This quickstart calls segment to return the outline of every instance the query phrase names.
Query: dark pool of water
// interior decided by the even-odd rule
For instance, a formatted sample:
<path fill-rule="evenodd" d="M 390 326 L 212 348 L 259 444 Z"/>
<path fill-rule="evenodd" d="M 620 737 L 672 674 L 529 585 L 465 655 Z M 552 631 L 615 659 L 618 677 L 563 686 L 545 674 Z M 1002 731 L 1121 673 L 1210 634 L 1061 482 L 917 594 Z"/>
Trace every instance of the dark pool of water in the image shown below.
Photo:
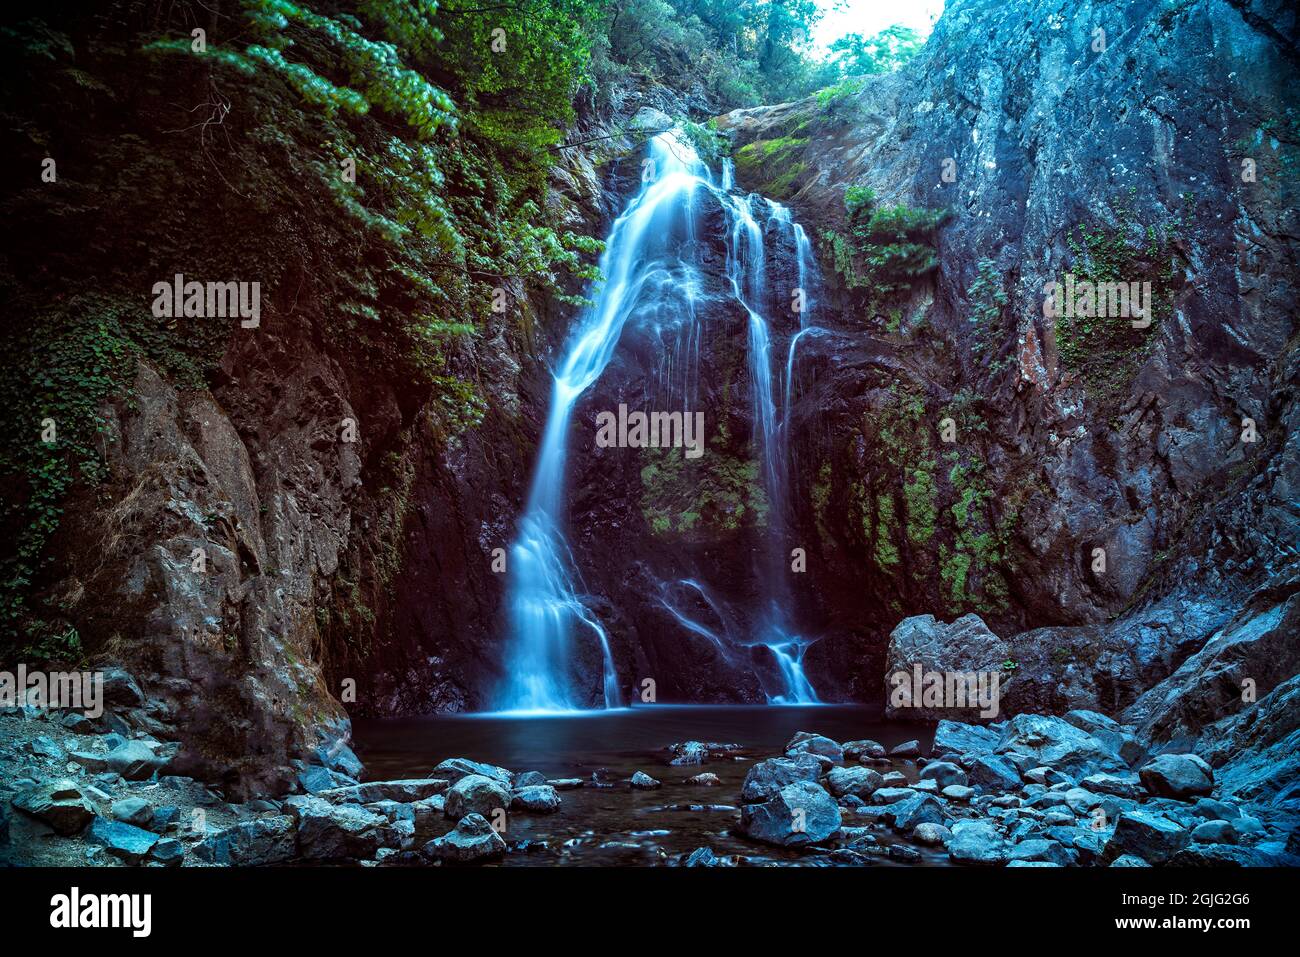
<path fill-rule="evenodd" d="M 756 860 L 799 860 L 801 855 L 761 846 L 731 833 L 737 822 L 740 787 L 752 761 L 779 754 L 796 731 L 817 731 L 839 741 L 869 738 L 889 748 L 916 737 L 926 749 L 933 732 L 931 726 L 883 721 L 878 711 L 858 706 L 643 706 L 625 710 L 566 716 L 435 716 L 354 722 L 356 749 L 371 779 L 425 777 L 443 758 L 464 757 L 520 771 L 537 770 L 551 778 L 590 778 L 602 768 L 617 787 L 563 791 L 561 812 L 544 816 L 511 814 L 506 838 L 515 848 L 505 859 L 506 866 L 607 865 L 655 865 L 704 845 L 720 855 L 738 853 Z M 690 740 L 743 744 L 745 759 L 685 767 L 669 766 L 668 744 Z M 656 791 L 632 791 L 623 782 L 638 769 L 663 782 Z M 704 787 L 683 784 L 685 778 L 709 770 L 720 777 L 722 786 Z M 916 769 L 903 762 L 898 768 L 913 777 Z M 686 805 L 714 805 L 723 807 L 690 810 Z"/>

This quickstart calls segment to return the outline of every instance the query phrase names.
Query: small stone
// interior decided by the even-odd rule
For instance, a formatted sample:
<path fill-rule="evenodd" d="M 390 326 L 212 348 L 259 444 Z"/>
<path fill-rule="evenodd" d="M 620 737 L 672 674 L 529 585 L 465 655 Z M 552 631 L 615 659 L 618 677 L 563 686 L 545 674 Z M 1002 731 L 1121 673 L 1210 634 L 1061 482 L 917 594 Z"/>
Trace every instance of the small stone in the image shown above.
<path fill-rule="evenodd" d="M 1238 843 L 1239 836 L 1233 822 L 1225 820 L 1210 820 L 1200 824 L 1193 829 L 1191 833 L 1192 840 L 1199 843 L 1232 844 Z"/>
<path fill-rule="evenodd" d="M 721 786 L 721 779 L 715 774 L 711 772 L 705 772 L 693 776 L 685 780 L 684 783 L 690 785 L 710 787 Z"/>
<path fill-rule="evenodd" d="M 654 790 L 661 787 L 661 782 L 638 770 L 632 776 L 629 782 L 630 786 L 634 789 L 641 790 Z"/>
<path fill-rule="evenodd" d="M 147 829 L 152 822 L 154 814 L 152 806 L 142 798 L 136 797 L 128 797 L 112 803 L 110 812 L 113 819 Z"/>
<path fill-rule="evenodd" d="M 951 837 L 951 831 L 945 826 L 940 824 L 927 822 L 916 826 L 912 836 L 920 843 L 932 846 L 943 846 Z"/>
<path fill-rule="evenodd" d="M 958 802 L 969 802 L 975 794 L 974 788 L 968 786 L 950 785 L 941 791 L 942 796 Z"/>
<path fill-rule="evenodd" d="M 918 757 L 921 752 L 918 740 L 910 740 L 898 745 L 889 751 L 889 755 L 893 757 L 904 758 Z"/>
<path fill-rule="evenodd" d="M 149 852 L 149 858 L 166 866 L 176 866 L 182 863 L 185 852 L 185 847 L 180 841 L 172 838 L 165 838 L 158 841 Z"/>

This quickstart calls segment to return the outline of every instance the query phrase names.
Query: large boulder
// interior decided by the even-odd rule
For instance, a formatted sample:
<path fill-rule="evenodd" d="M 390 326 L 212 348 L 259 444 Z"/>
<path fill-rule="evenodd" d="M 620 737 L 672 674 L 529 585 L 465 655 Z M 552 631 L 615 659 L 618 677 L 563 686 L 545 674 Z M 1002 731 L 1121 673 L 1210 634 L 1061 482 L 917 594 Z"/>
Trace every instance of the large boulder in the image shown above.
<path fill-rule="evenodd" d="M 1061 718 L 1034 714 L 1018 714 L 1009 720 L 1003 728 L 997 748 L 998 754 L 1011 752 L 1031 756 L 1036 764 L 1048 766 L 1078 779 L 1098 772 L 1127 770 L 1127 765 L 1114 753 L 1105 747 L 1095 738 Z"/>
<path fill-rule="evenodd" d="M 208 835 L 193 850 L 198 859 L 215 864 L 239 866 L 262 866 L 286 863 L 297 856 L 295 819 L 288 815 L 275 815 L 241 822 Z"/>
<path fill-rule="evenodd" d="M 1123 855 L 1134 855 L 1151 864 L 1164 864 L 1190 842 L 1189 832 L 1179 825 L 1159 815 L 1140 810 L 1131 810 L 1121 814 L 1116 821 L 1114 832 L 1106 843 L 1103 855 L 1103 863 L 1108 863 Z"/>
<path fill-rule="evenodd" d="M 132 825 L 100 817 L 95 817 L 86 834 L 90 841 L 103 846 L 108 853 L 125 861 L 130 864 L 138 864 L 150 851 L 159 840 L 159 835 Z"/>
<path fill-rule="evenodd" d="M 743 803 L 755 803 L 765 800 L 787 785 L 798 781 L 817 782 L 823 765 L 814 755 L 802 754 L 792 758 L 772 758 L 756 763 L 747 773 L 742 786 L 741 799 Z"/>
<path fill-rule="evenodd" d="M 1012 763 L 1001 755 L 981 754 L 971 759 L 966 769 L 969 784 L 990 791 L 1005 791 L 1019 788 L 1021 784 L 1021 774 Z"/>
<path fill-rule="evenodd" d="M 1142 695 L 1124 714 L 1125 721 L 1138 725 L 1139 736 L 1155 741 L 1194 741 L 1207 726 L 1249 708 L 1242 698 L 1243 683 L 1249 678 L 1259 699 L 1300 672 L 1300 643 L 1294 639 L 1300 632 L 1300 593 L 1293 593 L 1280 602 L 1267 591 L 1217 632 L 1194 654 L 1185 660 L 1172 675 Z"/>
<path fill-rule="evenodd" d="M 333 803 L 371 804 L 386 800 L 404 803 L 419 801 L 448 790 L 449 782 L 445 779 L 429 778 L 425 779 L 403 779 L 387 781 L 369 782 L 319 791 L 316 795 Z"/>
<path fill-rule="evenodd" d="M 907 720 L 936 720 L 945 718 L 960 721 L 987 720 L 997 714 L 983 714 L 978 702 L 969 699 L 958 707 L 956 701 L 929 702 L 922 697 L 923 687 L 916 687 L 916 672 L 918 667 L 922 675 L 937 673 L 944 675 L 995 676 L 1000 687 L 1002 666 L 1009 656 L 1007 643 L 990 631 L 978 615 L 968 614 L 947 625 L 930 615 L 915 616 L 902 620 L 891 633 L 886 659 L 885 683 L 886 717 Z M 970 682 L 969 693 L 974 697 L 976 685 Z"/>
<path fill-rule="evenodd" d="M 445 814 L 448 818 L 459 820 L 469 814 L 478 814 L 489 820 L 495 820 L 499 812 L 510 806 L 510 795 L 508 789 L 498 780 L 480 775 L 472 774 L 461 778 L 446 794 Z"/>
<path fill-rule="evenodd" d="M 825 783 L 831 794 L 838 798 L 850 795 L 867 800 L 873 792 L 882 786 L 882 775 L 873 769 L 861 766 L 833 767 L 826 776 Z"/>
<path fill-rule="evenodd" d="M 558 812 L 561 807 L 561 799 L 558 793 L 553 787 L 544 784 L 528 786 L 516 790 L 511 794 L 510 809 L 537 814 L 548 814 Z"/>
<path fill-rule="evenodd" d="M 935 755 L 977 753 L 992 752 L 997 746 L 1000 735 L 994 730 L 987 727 L 959 722 L 945 719 L 940 721 L 936 727 L 931 753 Z"/>
<path fill-rule="evenodd" d="M 1207 728 L 1195 749 L 1214 769 L 1215 782 L 1220 794 L 1237 800 L 1282 805 L 1300 800 L 1300 674 L 1279 686 L 1246 709 Z"/>
<path fill-rule="evenodd" d="M 462 758 L 450 758 L 441 762 L 428 777 L 432 779 L 444 779 L 454 784 L 469 775 L 483 776 L 494 780 L 508 788 L 513 785 L 513 772 L 503 768 Z"/>
<path fill-rule="evenodd" d="M 809 754 L 826 759 L 832 763 L 841 763 L 844 759 L 844 753 L 841 745 L 829 738 L 814 732 L 801 731 L 796 733 L 786 746 L 785 753 L 787 757 L 795 757 L 801 754 Z"/>
<path fill-rule="evenodd" d="M 1205 760 L 1195 754 L 1161 754 L 1137 771 L 1142 784 L 1154 796 L 1187 799 L 1199 796 L 1207 796 L 1213 791 L 1214 781 L 1213 771 Z"/>
<path fill-rule="evenodd" d="M 399 843 L 386 817 L 352 804 L 335 805 L 315 797 L 294 796 L 284 802 L 298 821 L 298 855 L 308 861 L 355 861 L 372 859 L 379 848 Z"/>
<path fill-rule="evenodd" d="M 141 740 L 129 740 L 123 742 L 103 756 L 104 768 L 120 775 L 127 780 L 146 780 L 166 767 L 168 759 L 159 745 Z"/>
<path fill-rule="evenodd" d="M 836 803 L 822 787 L 810 781 L 796 781 L 781 788 L 762 804 L 743 804 L 740 830 L 753 839 L 778 846 L 795 847 L 825 841 L 841 827 L 841 815 Z"/>
<path fill-rule="evenodd" d="M 952 827 L 952 834 L 947 845 L 950 858 L 957 863 L 975 865 L 1001 865 L 1009 861 L 1010 851 L 1005 840 L 991 821 L 983 820 L 965 820 L 956 822 Z"/>
<path fill-rule="evenodd" d="M 428 857 L 448 863 L 474 863 L 502 856 L 506 850 L 505 842 L 488 821 L 481 814 L 471 813 L 460 819 L 452 831 L 427 843 L 422 851 Z"/>
<path fill-rule="evenodd" d="M 56 782 L 40 785 L 25 792 L 12 800 L 13 806 L 18 810 L 45 823 L 61 835 L 68 836 L 79 833 L 95 816 L 78 785 L 73 781 L 65 779 Z"/>

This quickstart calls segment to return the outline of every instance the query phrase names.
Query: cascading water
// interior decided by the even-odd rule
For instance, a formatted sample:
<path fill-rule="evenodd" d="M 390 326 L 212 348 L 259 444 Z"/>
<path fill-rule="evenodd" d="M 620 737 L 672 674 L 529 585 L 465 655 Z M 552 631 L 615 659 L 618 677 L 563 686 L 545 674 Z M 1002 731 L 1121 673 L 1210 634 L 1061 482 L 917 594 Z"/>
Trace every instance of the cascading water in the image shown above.
<path fill-rule="evenodd" d="M 658 134 L 650 143 L 650 166 L 641 188 L 612 227 L 600 265 L 605 279 L 554 374 L 551 404 L 526 509 L 511 554 L 508 589 L 509 636 L 506 678 L 498 699 L 502 710 L 559 712 L 581 710 L 572 675 L 573 643 L 583 633 L 598 644 L 602 658 L 604 707 L 611 708 L 621 704 L 607 632 L 580 598 L 578 573 L 563 532 L 566 438 L 576 403 L 608 366 L 628 318 L 636 313 L 638 322 L 655 321 L 666 312 L 686 318 L 679 349 L 663 357 L 659 376 L 690 411 L 696 396 L 700 334 L 694 311 L 696 279 L 693 265 L 678 260 L 676 251 L 693 240 L 695 195 L 702 189 L 720 203 L 728 219 L 726 276 L 733 294 L 748 316 L 755 438 L 770 506 L 770 542 L 763 577 L 770 584 L 768 607 L 760 617 L 757 637 L 739 644 L 765 646 L 771 651 L 783 686 L 768 696 L 772 703 L 805 703 L 819 700 L 802 669 L 808 643 L 790 633 L 783 610 L 788 605 L 783 564 L 787 460 L 784 422 L 788 420 L 793 350 L 787 363 L 783 420 L 779 427 L 771 373 L 771 336 L 762 312 L 766 270 L 764 230 L 752 213 L 755 203 L 767 204 L 766 225 L 793 232 L 800 286 L 805 288 L 811 257 L 806 237 L 785 208 L 757 197 L 731 194 L 731 164 L 725 164 L 720 188 L 691 147 L 674 132 Z M 721 637 L 664 603 L 684 629 L 723 646 Z M 655 303 L 646 316 L 644 299 Z"/>

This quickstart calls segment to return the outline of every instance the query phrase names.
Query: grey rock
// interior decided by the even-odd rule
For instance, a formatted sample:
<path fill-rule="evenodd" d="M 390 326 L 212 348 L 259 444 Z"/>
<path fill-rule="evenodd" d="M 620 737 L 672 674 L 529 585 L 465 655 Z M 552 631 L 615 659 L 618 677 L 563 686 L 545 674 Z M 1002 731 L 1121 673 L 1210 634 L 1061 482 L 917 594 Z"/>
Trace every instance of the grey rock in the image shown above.
<path fill-rule="evenodd" d="M 886 752 L 884 746 L 875 741 L 866 739 L 844 742 L 842 752 L 845 760 L 852 761 L 859 761 L 864 759 L 877 759 L 885 757 Z"/>
<path fill-rule="evenodd" d="M 1009 849 L 994 825 L 988 821 L 976 820 L 974 821 L 958 821 L 952 827 L 952 834 L 947 846 L 950 858 L 957 863 L 975 865 L 1004 865 L 1009 859 Z"/>
<path fill-rule="evenodd" d="M 476 813 L 470 813 L 460 819 L 452 831 L 427 843 L 422 852 L 428 857 L 449 863 L 471 863 L 484 861 L 505 855 L 506 843 L 484 817 Z"/>
<path fill-rule="evenodd" d="M 743 803 L 755 803 L 765 800 L 787 785 L 799 781 L 816 782 L 820 776 L 821 764 L 812 755 L 804 754 L 793 758 L 773 758 L 756 763 L 747 773 L 742 786 L 741 799 Z"/>
<path fill-rule="evenodd" d="M 131 864 L 138 864 L 149 852 L 159 840 L 158 835 L 138 827 L 96 816 L 87 831 L 87 838 L 92 842 L 103 846 L 108 853 Z"/>
<path fill-rule="evenodd" d="M 298 821 L 298 854 L 306 861 L 354 861 L 372 859 L 379 847 L 392 845 L 396 840 L 385 817 L 351 804 L 334 805 L 318 798 L 299 799 L 292 798 L 285 802 L 293 807 Z"/>
<path fill-rule="evenodd" d="M 370 782 L 316 792 L 318 796 L 333 803 L 369 804 L 384 801 L 407 803 L 419 801 L 448 790 L 448 781 L 444 779 L 402 779 L 398 780 Z"/>
<path fill-rule="evenodd" d="M 1087 790 L 1097 793 L 1114 795 L 1120 797 L 1135 799 L 1142 797 L 1146 793 L 1141 781 L 1137 775 L 1129 774 L 1116 774 L 1101 773 L 1087 776 L 1080 782 L 1080 786 Z"/>
<path fill-rule="evenodd" d="M 951 752 L 958 754 L 992 752 L 999 742 L 999 734 L 989 727 L 963 723 L 945 719 L 940 721 L 936 727 L 933 748 L 934 753 L 942 754 Z"/>
<path fill-rule="evenodd" d="M 1200 843 L 1209 843 L 1238 844 L 1239 836 L 1236 829 L 1231 821 L 1221 820 L 1212 820 L 1199 824 L 1191 830 L 1191 840 Z"/>
<path fill-rule="evenodd" d="M 871 803 L 877 805 L 890 804 L 918 794 L 913 788 L 893 787 L 882 787 L 875 790 L 871 796 Z"/>
<path fill-rule="evenodd" d="M 112 803 L 110 812 L 113 819 L 143 828 L 147 828 L 152 824 L 154 815 L 153 807 L 144 799 L 137 797 L 128 797 Z"/>
<path fill-rule="evenodd" d="M 493 820 L 498 812 L 510 807 L 510 796 L 508 790 L 499 780 L 479 775 L 468 775 L 459 779 L 446 794 L 445 813 L 447 817 L 458 821 L 470 814 L 477 814 L 489 820 Z"/>
<path fill-rule="evenodd" d="M 973 757 L 966 769 L 969 784 L 993 791 L 1002 791 L 1018 788 L 1021 782 L 1020 774 L 1014 766 L 1002 756 L 982 754 Z"/>
<path fill-rule="evenodd" d="M 1010 848 L 1009 861 L 1034 862 L 1047 862 L 1057 866 L 1069 866 L 1075 863 L 1077 855 L 1056 841 L 1039 838 L 1033 838 L 1019 842 Z"/>
<path fill-rule="evenodd" d="M 920 755 L 920 746 L 918 741 L 914 740 L 910 740 L 900 744 L 889 750 L 890 757 L 905 758 L 916 757 Z"/>
<path fill-rule="evenodd" d="M 471 775 L 486 777 L 494 780 L 508 788 L 513 784 L 513 774 L 509 770 L 492 765 L 476 762 L 463 758 L 453 758 L 442 761 L 435 769 L 429 778 L 448 780 L 453 785 L 465 777 Z"/>
<path fill-rule="evenodd" d="M 881 775 L 873 769 L 860 766 L 840 767 L 832 768 L 826 777 L 825 784 L 830 793 L 838 798 L 850 795 L 862 799 L 869 799 L 872 793 L 882 786 L 883 780 Z"/>
<path fill-rule="evenodd" d="M 951 837 L 951 831 L 941 824 L 925 822 L 916 826 L 913 835 L 916 840 L 920 843 L 932 846 L 944 846 Z"/>
<path fill-rule="evenodd" d="M 180 841 L 173 838 L 162 838 L 150 849 L 149 859 L 165 866 L 179 866 L 183 861 L 185 854 L 185 847 Z"/>
<path fill-rule="evenodd" d="M 535 771 L 527 771 L 516 774 L 513 783 L 513 789 L 520 789 L 533 786 L 543 786 L 547 785 L 547 781 L 545 777 L 542 773 Z"/>
<path fill-rule="evenodd" d="M 1211 794 L 1214 786 L 1214 777 L 1212 769 L 1202 758 L 1193 754 L 1161 754 L 1140 769 L 1138 774 L 1143 786 L 1153 795 L 1183 799 Z"/>
<path fill-rule="evenodd" d="M 919 777 L 923 780 L 934 780 L 937 787 L 941 789 L 954 785 L 963 786 L 968 784 L 968 779 L 966 773 L 956 765 L 941 761 L 935 761 L 927 764 L 920 772 Z"/>
<path fill-rule="evenodd" d="M 70 780 L 64 779 L 59 781 L 36 786 L 13 799 L 12 804 L 16 809 L 45 823 L 61 835 L 68 836 L 79 833 L 95 816 L 77 784 Z"/>
<path fill-rule="evenodd" d="M 648 775 L 643 772 L 638 770 L 632 776 L 629 781 L 631 788 L 638 790 L 655 790 L 661 787 L 661 782 Z"/>
<path fill-rule="evenodd" d="M 1078 779 L 1102 771 L 1122 771 L 1128 768 L 1118 757 L 1100 744 L 1096 739 L 1060 718 L 1034 714 L 1017 714 L 1008 721 L 1001 735 L 997 749 L 999 753 L 1016 752 L 1030 756 L 1039 764 L 1048 766 Z"/>
<path fill-rule="evenodd" d="M 1130 854 L 1124 854 L 1111 861 L 1109 867 L 1150 867 L 1153 866 L 1141 858 Z"/>
<path fill-rule="evenodd" d="M 837 831 L 842 823 L 839 809 L 828 793 L 817 784 L 807 781 L 797 781 L 786 785 L 761 804 L 746 804 L 742 806 L 740 830 L 753 839 L 780 846 L 795 847 L 824 841 Z"/>
<path fill-rule="evenodd" d="M 969 802 L 973 797 L 975 793 L 974 788 L 968 786 L 950 785 L 942 790 L 941 793 L 945 798 L 959 802 Z"/>
<path fill-rule="evenodd" d="M 795 757 L 801 754 L 809 754 L 825 758 L 834 763 L 841 763 L 844 759 L 843 749 L 839 743 L 817 733 L 800 731 L 796 733 L 786 746 L 785 753 L 787 757 Z"/>
<path fill-rule="evenodd" d="M 1105 846 L 1103 861 L 1108 862 L 1122 855 L 1130 854 L 1154 864 L 1166 863 L 1189 842 L 1190 835 L 1184 828 L 1159 816 L 1142 811 L 1130 811 L 1121 814 L 1116 822 L 1114 832 Z"/>
<path fill-rule="evenodd" d="M 695 786 L 715 787 L 721 785 L 721 779 L 715 774 L 711 772 L 703 772 L 686 779 L 683 783 Z"/>
<path fill-rule="evenodd" d="M 882 819 L 898 830 L 908 832 L 925 823 L 939 824 L 945 820 L 946 814 L 943 806 L 934 796 L 915 792 L 910 796 L 883 806 Z"/>
<path fill-rule="evenodd" d="M 207 835 L 194 849 L 193 854 L 200 860 L 214 864 L 238 866 L 263 866 L 286 863 L 297 857 L 295 820 L 286 814 L 240 822 Z"/>
<path fill-rule="evenodd" d="M 510 808 L 514 810 L 537 814 L 548 814 L 558 812 L 561 807 L 561 798 L 554 788 L 547 785 L 533 785 L 520 788 L 511 793 Z"/>
<path fill-rule="evenodd" d="M 545 782 L 559 791 L 578 789 L 582 787 L 583 783 L 581 779 L 574 778 L 572 779 L 552 779 Z"/>

